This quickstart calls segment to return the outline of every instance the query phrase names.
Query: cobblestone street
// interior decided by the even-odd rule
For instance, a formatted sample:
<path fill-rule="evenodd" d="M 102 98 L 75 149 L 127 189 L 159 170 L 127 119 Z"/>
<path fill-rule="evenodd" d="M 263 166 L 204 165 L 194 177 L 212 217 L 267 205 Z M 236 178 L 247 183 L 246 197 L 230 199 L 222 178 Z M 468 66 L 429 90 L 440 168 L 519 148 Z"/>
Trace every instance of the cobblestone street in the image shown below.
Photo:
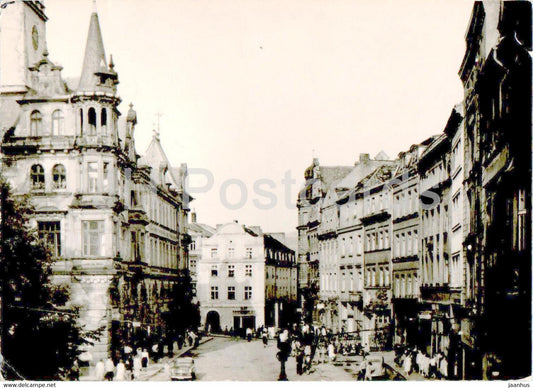
<path fill-rule="evenodd" d="M 203 381 L 222 381 L 226 380 L 241 381 L 273 381 L 278 379 L 280 368 L 280 364 L 276 358 L 277 349 L 275 341 L 270 341 L 266 348 L 259 339 L 249 342 L 239 339 L 220 337 L 215 337 L 214 339 L 189 352 L 195 359 L 197 379 Z M 334 381 L 348 381 L 355 380 L 353 376 L 342 368 L 329 363 L 314 365 L 309 374 L 297 376 L 295 359 L 291 357 L 286 364 L 286 371 L 289 381 L 319 381 L 323 380 Z M 150 381 L 166 381 L 170 380 L 169 371 L 163 368 L 159 373 L 152 377 Z"/>

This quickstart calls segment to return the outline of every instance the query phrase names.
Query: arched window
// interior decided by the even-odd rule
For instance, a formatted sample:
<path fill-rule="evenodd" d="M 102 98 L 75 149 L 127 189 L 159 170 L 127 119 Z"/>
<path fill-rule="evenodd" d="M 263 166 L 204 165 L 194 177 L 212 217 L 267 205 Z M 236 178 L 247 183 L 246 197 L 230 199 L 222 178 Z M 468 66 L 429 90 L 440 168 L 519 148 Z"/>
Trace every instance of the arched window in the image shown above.
<path fill-rule="evenodd" d="M 65 189 L 66 187 L 66 170 L 64 166 L 60 164 L 54 166 L 52 171 L 53 179 L 53 188 L 56 189 Z"/>
<path fill-rule="evenodd" d="M 88 121 L 89 127 L 88 134 L 89 136 L 93 136 L 96 135 L 96 126 L 97 124 L 96 113 L 95 109 L 91 107 L 88 112 Z"/>
<path fill-rule="evenodd" d="M 52 114 L 52 135 L 54 136 L 63 135 L 63 131 L 64 117 L 63 112 L 60 110 L 55 110 Z"/>
<path fill-rule="evenodd" d="M 34 190 L 43 190 L 45 187 L 45 181 L 44 170 L 42 166 L 37 164 L 38 165 L 32 165 L 30 174 L 31 184 L 31 188 Z"/>
<path fill-rule="evenodd" d="M 107 110 L 106 108 L 102 108 L 101 115 L 101 128 L 102 134 L 103 136 L 107 136 Z"/>
<path fill-rule="evenodd" d="M 40 135 L 41 131 L 42 121 L 42 116 L 40 112 L 36 110 L 31 113 L 30 118 L 30 126 L 31 136 L 36 136 Z"/>

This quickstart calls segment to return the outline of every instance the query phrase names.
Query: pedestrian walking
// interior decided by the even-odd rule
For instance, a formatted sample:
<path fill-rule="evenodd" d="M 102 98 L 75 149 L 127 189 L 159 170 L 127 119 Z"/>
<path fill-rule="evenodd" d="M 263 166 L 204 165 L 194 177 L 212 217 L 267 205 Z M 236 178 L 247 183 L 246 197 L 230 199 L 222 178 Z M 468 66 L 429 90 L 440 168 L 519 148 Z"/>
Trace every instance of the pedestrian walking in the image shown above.
<path fill-rule="evenodd" d="M 412 374 L 411 373 L 412 367 L 412 354 L 408 352 L 405 357 L 403 364 L 403 368 L 405 373 L 408 375 Z"/>
<path fill-rule="evenodd" d="M 294 345 L 295 343 L 294 350 L 296 362 L 296 371 L 298 375 L 302 375 L 303 373 L 304 354 L 302 346 L 300 341 L 298 339 L 293 342 Z"/>
<path fill-rule="evenodd" d="M 265 348 L 268 344 L 268 332 L 266 328 L 263 328 L 262 333 L 262 340 Z"/>
<path fill-rule="evenodd" d="M 116 370 L 115 381 L 125 381 L 126 379 L 126 368 L 125 364 L 123 360 L 120 360 L 116 367 Z"/>
<path fill-rule="evenodd" d="M 358 376 L 358 380 L 362 381 L 365 380 L 366 375 L 367 365 L 366 357 L 363 357 L 363 359 L 360 364 L 359 367 Z"/>
<path fill-rule="evenodd" d="M 141 370 L 142 364 L 142 360 L 140 356 L 136 356 L 133 360 L 133 367 L 132 376 L 132 380 L 137 379 L 140 377 Z"/>
<path fill-rule="evenodd" d="M 305 371 L 309 372 L 309 371 L 311 368 L 311 359 L 312 361 L 311 354 L 312 350 L 311 349 L 311 345 L 307 344 L 306 344 L 304 348 L 304 357 L 305 367 Z"/>
<path fill-rule="evenodd" d="M 110 358 L 108 358 L 105 363 L 105 376 L 104 376 L 107 381 L 112 381 L 114 376 L 115 366 L 112 359 Z"/>
<path fill-rule="evenodd" d="M 141 364 L 142 368 L 145 369 L 148 367 L 149 358 L 149 354 L 146 348 L 143 348 L 140 356 Z"/>
<path fill-rule="evenodd" d="M 152 359 L 157 363 L 159 359 L 159 345 L 157 342 L 153 344 L 151 349 L 152 355 Z"/>
<path fill-rule="evenodd" d="M 435 355 L 429 359 L 429 372 L 428 374 L 430 378 L 437 378 L 437 355 Z"/>
<path fill-rule="evenodd" d="M 329 361 L 331 362 L 335 361 L 336 357 L 335 347 L 331 341 L 328 346 L 328 353 Z"/>
<path fill-rule="evenodd" d="M 72 381 L 79 381 L 80 371 L 77 359 L 76 361 L 75 359 L 69 373 L 69 380 Z"/>
<path fill-rule="evenodd" d="M 252 329 L 247 327 L 246 332 L 247 341 L 250 342 L 252 338 Z"/>
<path fill-rule="evenodd" d="M 100 359 L 95 366 L 95 380 L 99 381 L 103 381 L 105 376 L 105 365 L 103 359 Z"/>

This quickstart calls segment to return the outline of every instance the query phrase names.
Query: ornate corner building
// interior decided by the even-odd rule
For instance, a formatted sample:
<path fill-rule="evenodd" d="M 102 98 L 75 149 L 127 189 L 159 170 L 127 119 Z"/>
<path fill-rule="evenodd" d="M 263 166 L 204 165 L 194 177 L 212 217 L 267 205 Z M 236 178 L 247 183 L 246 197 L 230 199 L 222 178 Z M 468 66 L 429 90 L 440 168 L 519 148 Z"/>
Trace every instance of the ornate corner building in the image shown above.
<path fill-rule="evenodd" d="M 118 107 L 121 101 L 117 94 L 118 77 L 112 58 L 106 58 L 97 12 L 92 12 L 80 79 L 67 83 L 61 77 L 61 67 L 52 62 L 47 49 L 45 8 L 42 1 L 14 0 L 2 7 L 0 18 L 0 72 L 1 173 L 12 185 L 14 195 L 29 195 L 35 211 L 32 221 L 54 256 L 54 281 L 68 285 L 71 292 L 71 304 L 80 308 L 80 322 L 87 330 L 103 328 L 104 333 L 99 341 L 87 350 L 87 359 L 97 360 L 114 354 L 126 343 L 135 346 L 153 340 L 164 340 L 173 335 L 168 308 L 176 285 L 187 276 L 187 199 L 183 184 L 187 171 L 186 165 L 172 170 L 156 133 L 143 157 L 136 154 L 134 136 L 138 116 L 131 105 L 126 117 L 122 118 Z"/>

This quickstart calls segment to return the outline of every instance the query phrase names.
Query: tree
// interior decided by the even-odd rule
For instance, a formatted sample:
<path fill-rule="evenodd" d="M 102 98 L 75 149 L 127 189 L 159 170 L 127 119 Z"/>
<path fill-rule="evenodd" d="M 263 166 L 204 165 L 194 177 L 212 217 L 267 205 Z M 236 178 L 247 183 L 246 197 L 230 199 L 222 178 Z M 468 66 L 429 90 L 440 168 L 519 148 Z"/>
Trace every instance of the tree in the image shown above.
<path fill-rule="evenodd" d="M 169 304 L 169 312 L 167 320 L 167 326 L 172 334 L 176 334 L 183 333 L 186 329 L 191 328 L 196 329 L 200 324 L 200 314 L 198 304 L 193 303 L 192 286 L 189 275 L 173 286 L 171 301 Z"/>
<path fill-rule="evenodd" d="M 68 304 L 70 298 L 68 286 L 62 285 L 55 285 L 51 282 L 52 268 L 52 258 L 37 233 L 28 226 L 33 210 L 28 197 L 12 198 L 8 184 L 0 179 L 1 221 L 0 263 L 2 300 L 2 351 L 4 359 L 3 372 L 6 378 L 44 380 L 48 379 L 59 380 L 64 372 L 69 371 L 80 352 L 78 345 L 89 342 L 98 332 L 85 333 L 78 324 L 78 310 Z"/>

